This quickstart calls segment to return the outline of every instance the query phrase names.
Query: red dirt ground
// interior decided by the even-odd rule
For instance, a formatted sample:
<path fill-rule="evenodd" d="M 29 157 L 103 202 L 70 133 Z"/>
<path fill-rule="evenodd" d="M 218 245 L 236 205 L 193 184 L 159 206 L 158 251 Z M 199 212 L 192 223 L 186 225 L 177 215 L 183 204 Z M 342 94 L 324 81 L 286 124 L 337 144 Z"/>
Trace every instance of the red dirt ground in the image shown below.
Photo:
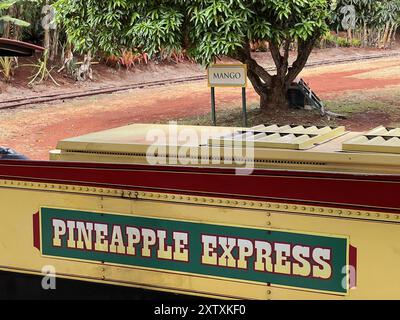
<path fill-rule="evenodd" d="M 142 123 L 163 122 L 206 114 L 210 111 L 209 90 L 204 83 L 190 83 L 156 88 L 140 89 L 122 93 L 75 100 L 64 103 L 57 103 L 41 106 L 28 107 L 16 110 L 0 111 L 1 120 L 0 129 L 0 145 L 6 145 L 17 150 L 33 159 L 48 159 L 49 150 L 54 149 L 59 140 L 92 132 L 134 123 Z M 335 72 L 330 71 L 317 74 L 304 75 L 305 79 L 322 98 L 331 97 L 345 91 L 366 89 L 381 88 L 391 85 L 400 85 L 400 76 L 388 79 L 358 79 L 351 76 L 378 69 L 370 60 L 367 64 L 361 63 L 358 69 L 353 71 L 338 71 L 346 70 L 346 66 L 336 68 Z M 218 108 L 226 108 L 240 104 L 240 93 L 235 89 L 228 89 L 218 93 Z M 253 90 L 249 89 L 249 103 L 257 103 L 258 98 Z M 392 58 L 384 67 L 399 65 L 398 60 Z M 365 121 L 366 129 L 370 127 L 370 121 Z M 354 121 L 360 122 L 356 115 Z"/>
<path fill-rule="evenodd" d="M 393 79 L 359 79 L 350 77 L 363 73 L 382 69 L 380 68 L 370 68 L 361 70 L 342 72 L 335 72 L 312 76 L 305 76 L 304 78 L 314 91 L 318 93 L 323 98 L 328 94 L 337 93 L 339 92 L 368 89 L 368 90 L 381 88 L 393 85 L 400 85 L 400 77 Z M 393 66 L 398 66 L 400 62 L 396 62 Z"/>

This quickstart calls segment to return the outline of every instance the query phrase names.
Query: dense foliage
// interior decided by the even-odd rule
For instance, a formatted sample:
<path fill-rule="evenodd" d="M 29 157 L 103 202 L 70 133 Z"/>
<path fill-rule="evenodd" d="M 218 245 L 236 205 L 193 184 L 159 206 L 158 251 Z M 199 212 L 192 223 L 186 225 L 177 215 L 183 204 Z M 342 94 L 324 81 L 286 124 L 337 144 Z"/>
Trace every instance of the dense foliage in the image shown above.
<path fill-rule="evenodd" d="M 249 77 L 262 99 L 263 108 L 271 103 L 282 105 L 286 104 L 286 88 L 297 76 L 304 66 L 315 43 L 328 29 L 327 21 L 329 17 L 328 0 L 255 0 L 251 1 L 235 0 L 186 0 L 146 1 L 112 0 L 99 2 L 95 0 L 59 0 L 56 5 L 59 14 L 58 19 L 63 25 L 70 40 L 77 50 L 115 54 L 123 48 L 140 48 L 152 57 L 160 53 L 169 53 L 185 50 L 199 62 L 206 65 L 211 63 L 220 56 L 230 56 L 249 64 Z M 249 43 L 258 41 L 269 41 L 272 56 L 277 68 L 277 75 L 271 75 L 251 58 Z M 290 47 L 293 42 L 298 43 L 298 55 L 297 60 L 290 69 L 288 59 Z"/>
<path fill-rule="evenodd" d="M 332 12 L 333 22 L 332 27 L 336 30 L 346 29 L 350 40 L 354 37 L 358 38 L 364 46 L 373 46 L 381 48 L 385 48 L 390 46 L 395 37 L 397 29 L 400 23 L 400 0 L 334 0 L 332 4 Z M 351 15 L 354 15 L 353 22 L 349 24 L 349 19 L 345 19 Z"/>

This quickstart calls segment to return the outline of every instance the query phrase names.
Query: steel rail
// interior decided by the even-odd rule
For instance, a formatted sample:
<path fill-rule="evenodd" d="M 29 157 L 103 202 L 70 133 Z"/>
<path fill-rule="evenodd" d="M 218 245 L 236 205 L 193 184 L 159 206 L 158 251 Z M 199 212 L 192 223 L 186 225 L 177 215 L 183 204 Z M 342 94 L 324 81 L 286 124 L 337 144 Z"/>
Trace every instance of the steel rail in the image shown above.
<path fill-rule="evenodd" d="M 181 78 L 176 78 L 138 83 L 134 83 L 121 86 L 113 86 L 102 88 L 95 88 L 84 91 L 74 91 L 63 93 L 57 93 L 6 100 L 0 102 L 0 110 L 9 109 L 15 109 L 23 106 L 46 103 L 56 101 L 60 101 L 103 94 L 109 94 L 117 92 L 160 86 L 182 83 L 201 81 L 206 80 L 206 75 L 199 75 L 197 76 L 193 76 Z M 319 66 L 340 64 L 364 60 L 380 59 L 400 56 L 400 52 L 395 52 L 397 53 L 366 55 L 346 58 L 311 62 L 306 65 L 306 68 L 311 68 Z M 275 67 L 270 67 L 265 69 L 269 71 L 274 71 Z"/>

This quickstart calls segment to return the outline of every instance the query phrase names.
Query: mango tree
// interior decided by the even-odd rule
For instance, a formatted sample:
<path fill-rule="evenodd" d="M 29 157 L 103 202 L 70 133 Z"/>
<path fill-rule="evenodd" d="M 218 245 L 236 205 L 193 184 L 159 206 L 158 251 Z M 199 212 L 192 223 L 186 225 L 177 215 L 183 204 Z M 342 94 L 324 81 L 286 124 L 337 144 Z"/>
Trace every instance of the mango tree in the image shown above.
<path fill-rule="evenodd" d="M 63 23 L 70 40 L 79 51 L 86 52 L 112 54 L 124 48 L 138 48 L 153 56 L 160 52 L 175 52 L 179 50 L 185 50 L 200 63 L 207 65 L 226 55 L 249 65 L 248 76 L 261 99 L 261 108 L 287 108 L 287 89 L 303 69 L 316 42 L 328 31 L 329 7 L 329 0 L 162 0 L 102 0 L 58 0 L 57 5 L 59 20 Z M 251 56 L 250 43 L 257 41 L 268 41 L 270 45 L 270 54 L 276 68 L 276 73 L 270 73 Z M 297 55 L 292 64 L 288 61 L 292 44 L 297 43 Z"/>

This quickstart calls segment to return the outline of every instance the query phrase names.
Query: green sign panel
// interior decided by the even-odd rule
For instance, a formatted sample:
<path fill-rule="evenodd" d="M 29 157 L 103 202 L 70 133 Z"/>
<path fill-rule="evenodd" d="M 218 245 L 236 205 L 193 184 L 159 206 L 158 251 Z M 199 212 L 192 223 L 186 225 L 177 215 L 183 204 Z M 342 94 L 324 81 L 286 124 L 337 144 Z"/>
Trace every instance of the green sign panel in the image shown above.
<path fill-rule="evenodd" d="M 116 264 L 128 266 L 149 268 L 162 271 L 163 270 L 258 283 L 328 292 L 339 294 L 346 294 L 348 289 L 342 285 L 347 282 L 347 275 L 343 273 L 348 262 L 348 238 L 306 234 L 282 231 L 256 229 L 169 220 L 113 214 L 107 214 L 49 208 L 41 208 L 41 249 L 43 255 L 48 256 Z"/>

